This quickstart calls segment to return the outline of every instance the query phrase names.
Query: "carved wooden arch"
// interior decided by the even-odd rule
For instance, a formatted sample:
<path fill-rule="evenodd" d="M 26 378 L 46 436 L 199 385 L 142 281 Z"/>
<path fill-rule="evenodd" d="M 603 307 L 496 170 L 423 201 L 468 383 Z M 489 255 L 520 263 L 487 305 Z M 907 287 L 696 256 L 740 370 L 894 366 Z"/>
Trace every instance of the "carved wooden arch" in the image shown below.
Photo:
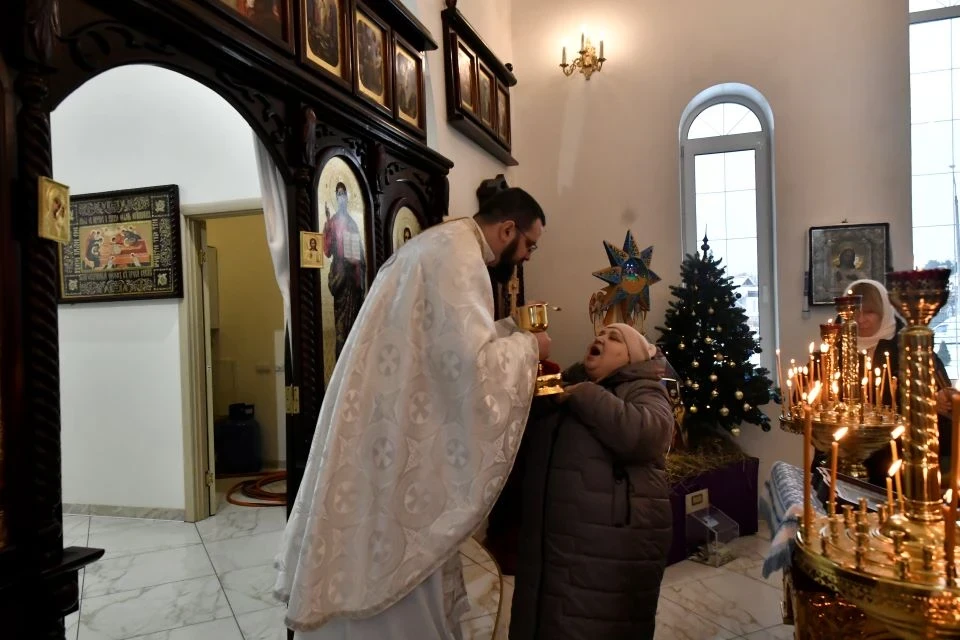
<path fill-rule="evenodd" d="M 236 72 L 196 57 L 158 39 L 144 34 L 118 21 L 105 18 L 98 21 L 81 23 L 57 38 L 50 64 L 60 72 L 50 75 L 48 104 L 51 111 L 85 83 L 101 74 L 120 67 L 139 64 L 157 66 L 183 75 L 215 92 L 240 114 L 264 144 L 286 183 L 292 182 L 293 170 L 286 154 L 290 128 L 288 123 L 286 105 L 280 97 L 244 85 L 236 76 Z M 73 17 L 68 11 L 67 19 Z"/>
<path fill-rule="evenodd" d="M 392 183 L 385 199 L 389 204 L 382 212 L 383 227 L 386 231 L 382 237 L 383 251 L 388 258 L 393 252 L 393 230 L 396 218 L 401 208 L 406 207 L 412 211 L 422 229 L 431 226 L 425 213 L 425 199 L 423 193 L 411 179 L 401 179 Z"/>

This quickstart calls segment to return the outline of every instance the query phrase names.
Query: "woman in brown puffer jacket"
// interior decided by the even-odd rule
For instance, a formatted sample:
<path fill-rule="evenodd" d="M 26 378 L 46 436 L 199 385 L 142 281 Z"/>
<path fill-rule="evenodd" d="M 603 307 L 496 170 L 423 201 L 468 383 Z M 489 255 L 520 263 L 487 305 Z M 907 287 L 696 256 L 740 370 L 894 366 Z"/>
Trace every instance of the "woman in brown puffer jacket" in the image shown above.
<path fill-rule="evenodd" d="M 668 363 L 642 335 L 628 325 L 614 324 L 606 327 L 590 346 L 583 365 L 589 381 L 569 387 L 556 401 L 539 400 L 524 436 L 523 514 L 509 640 L 641 640 L 653 638 L 660 585 L 671 541 L 671 510 L 664 463 L 673 432 L 674 418 L 666 389 L 661 382 Z"/>

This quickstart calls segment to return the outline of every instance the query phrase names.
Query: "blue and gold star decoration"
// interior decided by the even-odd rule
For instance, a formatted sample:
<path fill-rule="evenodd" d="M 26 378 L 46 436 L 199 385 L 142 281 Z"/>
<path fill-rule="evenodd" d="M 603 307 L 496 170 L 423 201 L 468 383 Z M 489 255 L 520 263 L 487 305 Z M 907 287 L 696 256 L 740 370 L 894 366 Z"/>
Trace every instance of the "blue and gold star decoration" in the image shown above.
<path fill-rule="evenodd" d="M 605 311 L 619 305 L 630 317 L 643 316 L 650 310 L 650 298 L 649 287 L 662 279 L 650 269 L 653 251 L 652 246 L 640 251 L 632 233 L 628 229 L 622 250 L 604 240 L 604 246 L 610 263 L 609 267 L 593 272 L 594 276 L 608 283 L 602 303 L 602 307 Z"/>

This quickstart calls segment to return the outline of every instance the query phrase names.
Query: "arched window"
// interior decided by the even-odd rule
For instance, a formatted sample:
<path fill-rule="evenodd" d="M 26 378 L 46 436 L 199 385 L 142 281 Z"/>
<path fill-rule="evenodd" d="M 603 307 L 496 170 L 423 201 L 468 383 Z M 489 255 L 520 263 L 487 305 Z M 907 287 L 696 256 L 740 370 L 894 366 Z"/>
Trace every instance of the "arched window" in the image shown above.
<path fill-rule="evenodd" d="M 773 352 L 778 342 L 775 255 L 775 229 L 772 144 L 773 116 L 767 101 L 754 88 L 739 84 L 723 84 L 703 91 L 691 101 L 682 115 L 679 132 L 681 167 L 682 237 L 684 254 L 698 251 L 703 237 L 707 236 L 714 255 L 722 259 L 728 275 L 733 277 L 741 295 L 740 302 L 748 317 L 750 325 L 762 339 L 763 354 L 754 355 L 754 362 L 773 370 Z"/>

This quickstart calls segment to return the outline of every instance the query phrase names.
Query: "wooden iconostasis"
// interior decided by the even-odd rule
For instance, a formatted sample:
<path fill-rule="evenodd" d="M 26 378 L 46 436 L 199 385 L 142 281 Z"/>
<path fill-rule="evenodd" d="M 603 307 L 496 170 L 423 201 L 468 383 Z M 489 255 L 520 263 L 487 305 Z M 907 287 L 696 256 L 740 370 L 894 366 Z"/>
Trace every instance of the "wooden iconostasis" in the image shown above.
<path fill-rule="evenodd" d="M 77 572 L 103 552 L 84 548 L 63 549 L 58 321 L 58 244 L 38 235 L 39 181 L 52 176 L 50 113 L 77 88 L 104 71 L 128 64 L 158 65 L 190 77 L 216 92 L 240 113 L 267 149 L 280 175 L 288 214 L 291 316 L 286 384 L 298 391 L 299 403 L 287 416 L 288 492 L 296 493 L 309 450 L 332 357 L 341 344 L 345 320 L 390 254 L 416 232 L 438 223 L 447 213 L 449 161 L 425 144 L 423 52 L 438 48 L 431 35 L 398 0 L 262 0 L 252 3 L 223 0 L 16 0 L 0 5 L 0 597 L 0 638 L 63 639 L 63 616 L 77 609 Z M 349 240 L 340 256 L 354 267 L 353 295 L 340 293 L 348 309 L 340 320 L 329 316 L 330 274 L 319 269 L 301 269 L 300 232 L 323 233 L 324 227 L 345 229 Z"/>

